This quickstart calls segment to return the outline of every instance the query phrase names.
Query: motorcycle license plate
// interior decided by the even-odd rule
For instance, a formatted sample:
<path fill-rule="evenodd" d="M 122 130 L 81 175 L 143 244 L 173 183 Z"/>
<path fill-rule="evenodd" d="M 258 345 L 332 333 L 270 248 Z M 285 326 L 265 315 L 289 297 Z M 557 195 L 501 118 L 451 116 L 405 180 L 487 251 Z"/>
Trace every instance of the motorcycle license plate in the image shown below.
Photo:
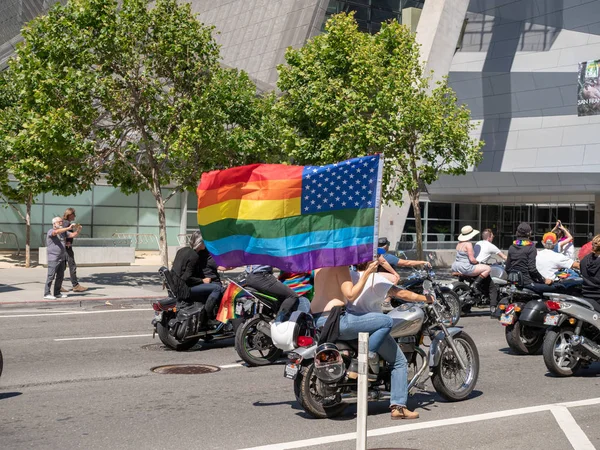
<path fill-rule="evenodd" d="M 555 314 L 546 314 L 544 320 L 544 324 L 553 326 L 558 324 L 558 321 L 560 316 Z"/>
<path fill-rule="evenodd" d="M 154 317 L 156 322 L 161 322 L 162 320 L 162 314 L 164 313 L 160 312 L 155 312 L 155 317 Z"/>
<path fill-rule="evenodd" d="M 296 377 L 299 370 L 298 366 L 295 364 L 290 363 L 285 366 L 284 375 L 284 377 L 290 379 L 294 380 Z"/>
<path fill-rule="evenodd" d="M 500 318 L 500 323 L 504 325 L 512 325 L 514 322 L 515 318 L 514 314 L 510 313 L 506 313 L 508 314 L 502 314 Z"/>

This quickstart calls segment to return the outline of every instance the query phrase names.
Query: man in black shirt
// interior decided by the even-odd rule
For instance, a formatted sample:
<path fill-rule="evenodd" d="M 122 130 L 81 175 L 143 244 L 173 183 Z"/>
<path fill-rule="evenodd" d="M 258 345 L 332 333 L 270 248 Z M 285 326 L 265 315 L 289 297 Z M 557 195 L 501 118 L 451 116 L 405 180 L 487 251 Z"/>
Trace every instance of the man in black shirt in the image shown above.
<path fill-rule="evenodd" d="M 580 265 L 581 274 L 584 281 L 582 288 L 583 297 L 599 301 L 600 301 L 600 234 L 594 237 L 592 241 L 592 251 L 581 260 Z"/>

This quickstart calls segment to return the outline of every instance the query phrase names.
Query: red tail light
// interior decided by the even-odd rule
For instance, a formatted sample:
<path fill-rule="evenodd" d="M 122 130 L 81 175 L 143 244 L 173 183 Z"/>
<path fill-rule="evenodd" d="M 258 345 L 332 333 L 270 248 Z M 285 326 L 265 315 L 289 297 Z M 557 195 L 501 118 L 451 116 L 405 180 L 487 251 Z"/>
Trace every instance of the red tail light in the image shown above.
<path fill-rule="evenodd" d="M 159 303 L 156 302 L 152 304 L 153 310 L 156 311 L 160 311 L 162 310 Z"/>
<path fill-rule="evenodd" d="M 297 340 L 297 343 L 299 347 L 307 347 L 314 344 L 314 340 L 312 337 L 308 336 L 299 336 Z"/>
<path fill-rule="evenodd" d="M 515 305 L 514 304 L 510 304 L 506 306 L 506 308 L 505 312 L 508 313 L 514 309 L 515 307 Z"/>
<path fill-rule="evenodd" d="M 561 309 L 561 304 L 560 302 L 552 301 L 546 301 L 546 304 L 549 309 L 550 310 L 555 311 Z"/>

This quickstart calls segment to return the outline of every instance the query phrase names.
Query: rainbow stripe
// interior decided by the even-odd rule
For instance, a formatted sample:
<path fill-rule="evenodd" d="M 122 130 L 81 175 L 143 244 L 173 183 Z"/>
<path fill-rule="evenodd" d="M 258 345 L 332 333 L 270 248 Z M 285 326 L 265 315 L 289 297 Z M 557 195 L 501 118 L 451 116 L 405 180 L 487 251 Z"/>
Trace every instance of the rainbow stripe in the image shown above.
<path fill-rule="evenodd" d="M 324 166 L 300 166 L 257 164 L 210 172 L 203 175 L 197 190 L 198 198 L 198 222 L 207 247 L 219 265 L 240 266 L 250 264 L 268 264 L 289 272 L 308 272 L 316 268 L 354 264 L 371 259 L 376 250 L 382 162 L 378 154 Z"/>
<path fill-rule="evenodd" d="M 225 323 L 229 320 L 236 317 L 235 310 L 236 301 L 240 298 L 244 296 L 244 292 L 242 288 L 234 283 L 230 283 L 225 291 L 223 295 L 217 315 L 215 320 Z"/>

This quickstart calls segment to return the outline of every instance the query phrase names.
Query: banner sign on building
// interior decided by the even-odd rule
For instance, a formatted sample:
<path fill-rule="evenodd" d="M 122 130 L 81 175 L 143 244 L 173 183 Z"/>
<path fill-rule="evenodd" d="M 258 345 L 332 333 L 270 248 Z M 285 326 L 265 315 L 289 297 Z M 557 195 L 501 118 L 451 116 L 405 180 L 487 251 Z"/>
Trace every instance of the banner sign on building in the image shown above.
<path fill-rule="evenodd" d="M 578 116 L 595 115 L 600 114 L 600 60 L 592 60 L 579 63 L 578 80 L 577 104 Z"/>

